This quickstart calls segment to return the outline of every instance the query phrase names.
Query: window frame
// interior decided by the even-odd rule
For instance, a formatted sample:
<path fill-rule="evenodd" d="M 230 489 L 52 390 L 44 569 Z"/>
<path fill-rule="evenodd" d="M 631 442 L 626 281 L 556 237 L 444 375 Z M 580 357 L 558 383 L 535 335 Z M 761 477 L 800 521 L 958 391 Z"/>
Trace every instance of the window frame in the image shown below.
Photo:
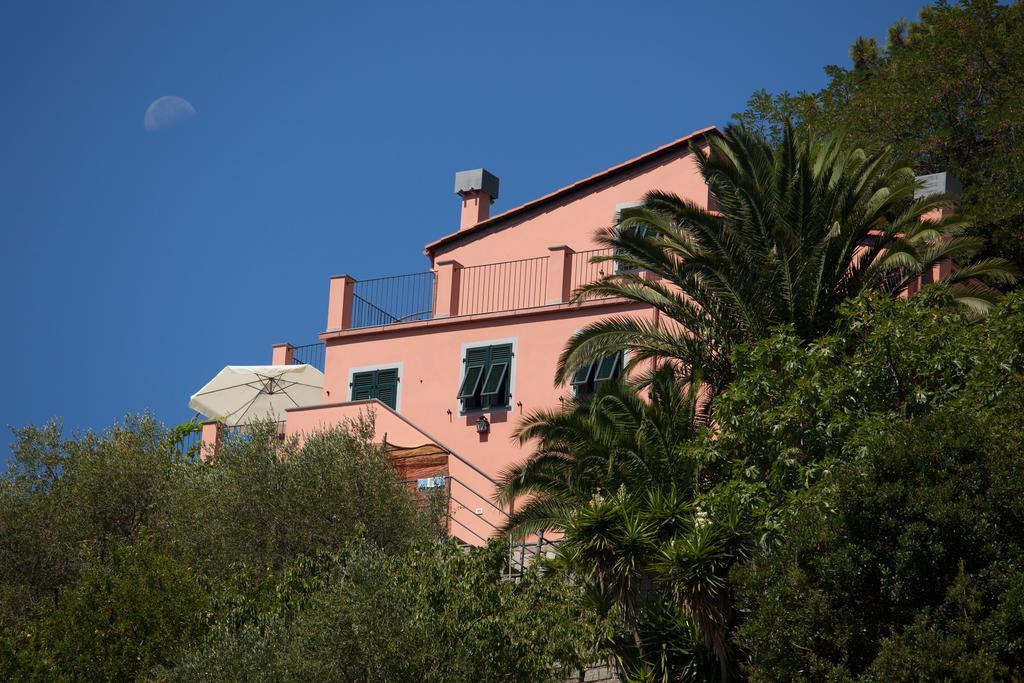
<path fill-rule="evenodd" d="M 628 351 L 618 351 L 614 355 L 618 356 L 612 368 L 612 373 L 607 379 L 597 380 L 597 374 L 601 365 L 608 356 L 603 357 L 594 361 L 587 366 L 587 373 L 583 382 L 575 382 L 576 377 L 582 369 L 577 371 L 570 380 L 569 384 L 572 388 L 574 397 L 592 396 L 597 390 L 601 383 L 626 377 L 625 367 L 627 363 Z"/>
<path fill-rule="evenodd" d="M 615 221 L 616 227 L 621 217 L 621 215 L 624 210 L 641 207 L 645 203 L 641 200 L 635 200 L 617 204 L 615 208 Z M 629 267 L 622 269 L 618 261 L 613 261 L 614 273 L 640 273 L 647 272 L 642 269 Z"/>
<path fill-rule="evenodd" d="M 396 392 L 395 407 L 390 409 L 397 413 L 401 413 L 402 402 L 404 371 L 404 362 L 393 362 L 366 366 L 352 367 L 348 369 L 348 401 L 351 402 L 358 400 L 380 400 L 378 399 L 353 399 L 354 381 L 355 374 L 385 370 L 397 370 Z"/>
<path fill-rule="evenodd" d="M 459 365 L 459 377 L 456 394 L 459 410 L 459 415 L 476 415 L 495 412 L 510 412 L 515 404 L 515 382 L 518 353 L 518 337 L 483 340 L 463 343 L 460 348 Z M 468 350 L 495 346 L 511 346 L 511 354 L 506 371 L 507 394 L 508 396 L 507 405 L 465 408 L 465 399 L 457 398 L 462 392 L 468 366 L 466 362 Z M 494 364 L 488 363 L 484 366 L 478 385 L 477 393 L 482 392 L 491 369 L 494 365 L 505 364 L 503 359 Z"/>

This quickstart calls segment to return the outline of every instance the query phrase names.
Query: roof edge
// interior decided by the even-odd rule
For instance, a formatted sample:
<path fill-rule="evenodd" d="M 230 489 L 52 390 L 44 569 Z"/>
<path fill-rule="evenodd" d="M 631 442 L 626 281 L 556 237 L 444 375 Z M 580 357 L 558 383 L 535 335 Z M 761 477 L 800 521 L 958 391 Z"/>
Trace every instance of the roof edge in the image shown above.
<path fill-rule="evenodd" d="M 530 210 L 551 202 L 569 193 L 581 190 L 591 185 L 629 170 L 656 157 L 670 152 L 689 143 L 698 138 L 713 135 L 723 135 L 715 125 L 701 129 L 614 166 L 535 199 L 507 210 L 467 228 L 444 236 L 424 246 L 424 255 L 431 256 L 439 247 L 494 226 L 504 221 L 515 217 Z"/>

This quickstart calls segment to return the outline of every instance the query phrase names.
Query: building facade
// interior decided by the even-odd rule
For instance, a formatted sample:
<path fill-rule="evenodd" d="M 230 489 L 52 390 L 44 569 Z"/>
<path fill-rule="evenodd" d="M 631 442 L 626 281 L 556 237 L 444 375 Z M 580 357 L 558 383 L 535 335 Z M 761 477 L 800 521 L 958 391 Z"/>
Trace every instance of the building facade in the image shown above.
<path fill-rule="evenodd" d="M 705 148 L 717 129 L 707 128 L 516 208 L 491 216 L 491 205 L 498 196 L 498 179 L 483 169 L 456 174 L 456 189 L 461 205 L 460 228 L 426 245 L 430 268 L 422 272 L 360 281 L 343 274 L 331 278 L 325 328 L 319 336 L 323 346 L 324 391 L 322 404 L 286 411 L 284 435 L 299 436 L 340 424 L 372 409 L 378 439 L 387 443 L 409 484 L 424 491 L 443 486 L 449 501 L 450 533 L 469 543 L 480 544 L 500 526 L 509 511 L 493 503 L 494 484 L 503 471 L 527 455 L 512 439 L 520 418 L 533 410 L 556 407 L 577 391 L 586 391 L 621 372 L 622 358 L 604 358 L 560 387 L 553 382 L 558 358 L 568 338 L 580 328 L 608 316 L 656 316 L 654 309 L 616 298 L 570 303 L 572 291 L 605 275 L 611 264 L 590 262 L 601 251 L 594 238 L 597 231 L 614 223 L 618 211 L 637 204 L 649 190 L 666 190 L 707 208 L 710 194 L 695 164 L 692 147 Z M 273 350 L 274 365 L 303 362 L 290 344 L 279 344 Z M 204 441 L 212 449 L 218 437 L 216 423 L 204 424 Z M 429 466 L 416 464 L 416 452 L 432 454 Z"/>

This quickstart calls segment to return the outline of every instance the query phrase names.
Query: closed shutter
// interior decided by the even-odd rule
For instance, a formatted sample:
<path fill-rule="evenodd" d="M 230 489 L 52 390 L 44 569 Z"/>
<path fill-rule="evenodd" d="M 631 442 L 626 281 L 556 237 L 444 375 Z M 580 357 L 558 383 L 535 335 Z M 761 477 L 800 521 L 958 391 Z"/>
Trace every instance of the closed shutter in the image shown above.
<path fill-rule="evenodd" d="M 351 401 L 376 399 L 395 410 L 397 405 L 398 379 L 398 368 L 387 369 L 354 373 L 351 386 Z"/>
<path fill-rule="evenodd" d="M 356 401 L 363 400 L 367 400 L 373 397 L 375 385 L 375 373 L 371 371 L 369 372 L 360 372 L 353 375 L 351 386 L 351 400 Z"/>
<path fill-rule="evenodd" d="M 394 410 L 397 408 L 397 398 L 399 377 L 397 368 L 391 368 L 376 371 L 376 398 Z"/>

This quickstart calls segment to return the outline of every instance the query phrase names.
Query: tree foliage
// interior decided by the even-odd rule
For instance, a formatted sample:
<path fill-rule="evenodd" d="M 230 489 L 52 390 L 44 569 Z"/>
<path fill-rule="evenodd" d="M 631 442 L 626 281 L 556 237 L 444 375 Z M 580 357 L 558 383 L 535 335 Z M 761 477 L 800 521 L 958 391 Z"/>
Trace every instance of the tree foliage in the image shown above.
<path fill-rule="evenodd" d="M 789 120 L 823 133 L 840 129 L 873 148 L 890 147 L 897 158 L 911 159 L 918 173 L 949 172 L 964 184 L 963 210 L 977 220 L 972 232 L 990 241 L 989 254 L 1006 257 L 1024 268 L 1024 47 L 1024 5 L 993 0 L 969 0 L 961 3 L 937 2 L 924 8 L 916 22 L 898 21 L 889 30 L 887 43 L 882 49 L 874 39 L 858 39 L 851 48 L 852 67 L 827 66 L 828 83 L 821 90 L 773 94 L 763 91 L 754 93 L 738 120 L 778 137 Z"/>
<path fill-rule="evenodd" d="M 3 680 L 291 680 L 301 674 L 320 680 L 553 680 L 593 658 L 597 626 L 568 583 L 529 574 L 516 583 L 502 580 L 508 545 L 472 551 L 441 541 L 436 519 L 415 504 L 390 467 L 382 447 L 372 442 L 373 424 L 365 419 L 308 438 L 304 443 L 279 441 L 273 425 L 257 425 L 242 436 L 229 437 L 211 462 L 183 457 L 174 444 L 176 434 L 143 417 L 133 418 L 103 434 L 64 439 L 57 425 L 19 430 L 10 469 L 0 481 L 0 673 Z"/>
<path fill-rule="evenodd" d="M 710 151 L 693 150 L 701 174 L 717 201 L 713 211 L 664 191 L 649 192 L 640 207 L 623 213 L 617 225 L 599 233 L 597 240 L 612 252 L 598 259 L 619 263 L 614 272 L 577 290 L 577 299 L 614 296 L 653 306 L 665 320 L 661 324 L 623 315 L 590 324 L 572 336 L 561 356 L 557 380 L 564 381 L 579 368 L 611 353 L 628 350 L 631 368 L 651 360 L 674 365 L 687 380 L 697 371 L 712 397 L 733 380 L 732 355 L 738 345 L 763 339 L 774 326 L 786 325 L 807 342 L 830 330 L 844 301 L 870 290 L 896 296 L 924 272 L 949 259 L 960 266 L 947 277 L 954 297 L 974 316 L 982 316 L 999 295 L 980 281 L 982 277 L 1004 283 L 1015 281 L 1015 268 L 1002 258 L 972 259 L 982 245 L 979 239 L 961 234 L 970 222 L 961 214 L 936 215 L 936 210 L 951 206 L 951 197 L 939 194 L 915 197 L 917 185 L 912 168 L 893 161 L 888 148 L 870 152 L 839 137 L 798 133 L 787 125 L 776 143 L 743 126 L 729 126 L 722 136 L 709 139 Z"/>

